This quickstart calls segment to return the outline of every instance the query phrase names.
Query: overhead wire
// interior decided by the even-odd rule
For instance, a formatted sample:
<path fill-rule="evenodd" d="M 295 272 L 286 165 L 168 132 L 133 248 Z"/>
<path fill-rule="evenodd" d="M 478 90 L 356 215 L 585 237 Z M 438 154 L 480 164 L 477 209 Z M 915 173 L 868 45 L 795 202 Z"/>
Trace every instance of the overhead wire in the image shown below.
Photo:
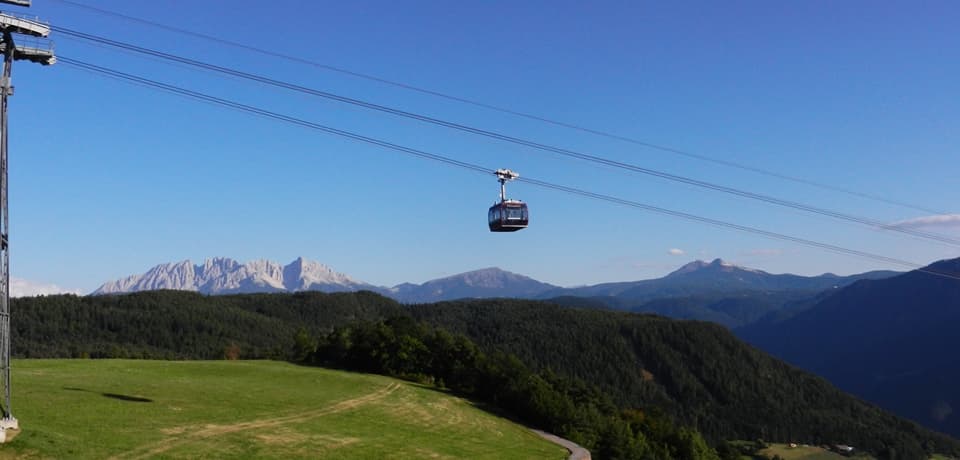
<path fill-rule="evenodd" d="M 339 129 L 196 91 L 74 59 L 60 55 L 58 60 L 67 65 L 115 79 L 123 80 L 141 86 L 145 86 L 193 99 L 302 127 L 400 152 L 406 154 L 487 175 L 493 174 L 493 169 L 453 158 L 404 146 L 383 140 Z M 925 273 L 960 281 L 960 274 L 941 272 L 913 262 L 785 234 L 669 209 L 577 188 L 521 176 L 518 181 L 535 186 L 675 217 L 803 245 L 843 254 L 910 268 Z"/>
<path fill-rule="evenodd" d="M 58 26 L 52 26 L 55 32 L 101 44 L 211 71 L 322 98 L 461 131 L 585 161 L 591 162 L 671 181 L 802 211 L 889 231 L 905 234 L 954 246 L 960 246 L 960 240 L 941 234 L 905 227 L 894 226 L 878 220 L 837 211 L 705 181 L 569 149 L 550 145 L 501 133 L 470 126 L 336 94 L 193 59 Z"/>
<path fill-rule="evenodd" d="M 742 170 L 821 189 L 933 214 L 947 214 L 944 212 L 923 206 L 825 183 L 757 167 L 742 163 L 697 153 L 661 144 L 649 142 L 603 130 L 591 128 L 497 105 L 487 103 L 377 76 L 319 62 L 230 40 L 225 39 L 101 8 L 83 4 L 72 0 L 53 0 L 63 4 L 132 22 L 216 43 L 345 75 L 452 101 L 585 133 L 632 144 L 659 151 Z"/>

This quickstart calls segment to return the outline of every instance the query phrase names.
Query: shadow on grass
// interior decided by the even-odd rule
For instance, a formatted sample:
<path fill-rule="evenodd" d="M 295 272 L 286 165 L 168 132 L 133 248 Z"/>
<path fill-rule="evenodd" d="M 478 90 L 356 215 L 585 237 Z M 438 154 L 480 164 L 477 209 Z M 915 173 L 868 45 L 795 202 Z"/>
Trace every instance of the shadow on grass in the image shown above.
<path fill-rule="evenodd" d="M 99 394 L 105 397 L 125 401 L 132 402 L 149 403 L 154 401 L 152 399 L 136 396 L 127 395 L 112 393 L 98 393 L 98 392 L 81 388 L 71 387 L 63 387 L 64 390 L 72 391 L 85 392 L 90 393 Z"/>

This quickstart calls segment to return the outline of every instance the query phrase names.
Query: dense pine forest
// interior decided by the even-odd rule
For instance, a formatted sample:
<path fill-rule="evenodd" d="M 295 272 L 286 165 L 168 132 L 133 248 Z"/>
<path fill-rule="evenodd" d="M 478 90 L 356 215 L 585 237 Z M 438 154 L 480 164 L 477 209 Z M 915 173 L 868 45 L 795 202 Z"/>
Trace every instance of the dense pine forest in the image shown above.
<path fill-rule="evenodd" d="M 76 358 L 223 359 L 225 354 L 244 359 L 287 359 L 296 333 L 302 327 L 315 336 L 336 326 L 359 320 L 377 319 L 403 313 L 405 309 L 394 301 L 369 292 L 334 294 L 310 292 L 294 294 L 258 294 L 223 296 L 208 296 L 184 291 L 150 291 L 128 295 L 79 297 L 67 295 L 13 299 L 12 307 L 16 319 L 11 324 L 14 356 L 29 358 Z"/>
<path fill-rule="evenodd" d="M 539 426 L 568 434 L 612 458 L 679 456 L 679 447 L 695 450 L 699 437 L 724 451 L 724 440 L 739 439 L 813 443 L 846 443 L 884 458 L 923 458 L 934 452 L 960 456 L 960 442 L 893 416 L 837 390 L 824 380 L 791 367 L 739 341 L 722 326 L 702 322 L 669 320 L 658 316 L 563 307 L 541 302 L 493 299 L 406 306 L 372 293 L 315 293 L 206 296 L 185 292 L 161 291 L 115 296 L 79 297 L 70 295 L 16 299 L 13 304 L 13 353 L 19 357 L 62 357 L 174 359 L 286 359 L 394 374 L 427 381 L 515 411 L 513 415 Z M 342 339 L 396 325 L 412 350 L 424 355 L 401 364 L 361 360 L 376 348 L 354 349 L 358 342 Z M 470 369 L 473 380 L 459 380 L 437 367 L 458 365 Z M 453 356 L 450 347 L 435 346 L 437 336 L 477 351 Z M 502 377 L 499 387 L 475 379 Z M 570 419 L 595 421 L 578 428 Z M 712 449 L 701 453 L 709 458 L 717 454 Z"/>
<path fill-rule="evenodd" d="M 673 320 L 656 316 L 593 310 L 580 310 L 523 301 L 499 299 L 440 303 L 410 307 L 414 316 L 452 331 L 465 333 L 485 349 L 498 349 L 515 354 L 531 366 L 590 381 L 600 386 L 621 407 L 661 407 L 681 423 L 693 426 L 713 443 L 723 439 L 762 439 L 820 444 L 847 443 L 886 458 L 922 458 L 925 451 L 956 452 L 957 440 L 930 431 L 841 392 L 823 379 L 791 366 L 741 342 L 723 326 L 705 322 Z"/>
<path fill-rule="evenodd" d="M 590 449 L 597 459 L 656 459 L 679 458 L 694 460 L 719 460 L 719 454 L 694 430 L 677 426 L 661 411 L 621 410 L 598 388 L 581 380 L 563 377 L 551 372 L 533 372 L 514 355 L 500 352 L 485 354 L 467 337 L 418 322 L 407 316 L 398 316 L 382 321 L 369 321 L 337 328 L 309 349 L 301 361 L 312 364 L 395 376 L 434 385 L 491 405 L 498 411 L 517 418 L 524 423 L 558 434 Z M 721 444 L 720 451 L 726 453 L 725 459 L 739 459 L 739 453 L 728 444 Z"/>

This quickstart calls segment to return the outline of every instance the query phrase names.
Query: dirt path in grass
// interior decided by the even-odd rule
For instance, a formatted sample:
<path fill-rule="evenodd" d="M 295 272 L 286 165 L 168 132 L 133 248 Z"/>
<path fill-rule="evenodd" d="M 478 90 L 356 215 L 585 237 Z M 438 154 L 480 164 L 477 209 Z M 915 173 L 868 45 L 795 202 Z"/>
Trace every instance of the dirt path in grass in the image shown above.
<path fill-rule="evenodd" d="M 273 428 L 289 424 L 304 422 L 310 419 L 346 411 L 381 399 L 396 391 L 401 385 L 397 383 L 392 383 L 383 388 L 363 396 L 338 402 L 330 406 L 274 418 L 269 418 L 226 425 L 218 425 L 212 424 L 184 427 L 165 431 L 168 437 L 160 441 L 141 446 L 131 451 L 110 458 L 114 460 L 139 459 L 154 457 L 173 448 L 192 442 L 226 434 L 250 430 L 266 428 Z"/>
<path fill-rule="evenodd" d="M 559 445 L 567 449 L 571 453 L 567 460 L 591 460 L 591 455 L 588 450 L 571 441 L 559 437 L 539 430 L 531 430 L 540 436 L 549 441 Z"/>

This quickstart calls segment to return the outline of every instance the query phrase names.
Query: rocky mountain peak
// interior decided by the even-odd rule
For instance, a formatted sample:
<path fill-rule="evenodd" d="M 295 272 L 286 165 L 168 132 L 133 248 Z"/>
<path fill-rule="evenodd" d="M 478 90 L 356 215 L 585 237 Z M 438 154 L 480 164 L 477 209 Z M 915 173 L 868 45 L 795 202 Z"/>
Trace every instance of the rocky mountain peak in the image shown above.
<path fill-rule="evenodd" d="M 518 275 L 508 272 L 496 267 L 490 267 L 468 272 L 449 278 L 461 278 L 466 285 L 492 287 L 497 287 L 502 286 L 507 279 L 514 278 L 524 278 Z"/>
<path fill-rule="evenodd" d="M 671 276 L 694 272 L 706 268 L 712 264 L 699 259 L 692 262 L 686 264 L 674 271 L 666 276 Z M 722 262 L 722 259 L 715 259 L 714 262 Z"/>
<path fill-rule="evenodd" d="M 759 273 L 761 271 L 743 267 L 727 262 L 720 258 L 717 258 L 709 262 L 698 260 L 688 263 L 666 276 L 669 277 L 703 271 L 714 272 L 731 272 L 742 271 L 755 272 Z"/>
<path fill-rule="evenodd" d="M 319 263 L 299 257 L 286 266 L 267 260 L 254 260 L 243 264 L 226 257 L 207 258 L 202 265 L 195 265 L 189 260 L 155 266 L 142 275 L 135 275 L 119 280 L 105 283 L 92 294 L 107 294 L 159 289 L 189 290 L 209 294 L 219 294 L 253 292 L 274 292 L 307 290 L 338 291 L 364 289 L 369 287 L 366 283 L 358 282 Z"/>

